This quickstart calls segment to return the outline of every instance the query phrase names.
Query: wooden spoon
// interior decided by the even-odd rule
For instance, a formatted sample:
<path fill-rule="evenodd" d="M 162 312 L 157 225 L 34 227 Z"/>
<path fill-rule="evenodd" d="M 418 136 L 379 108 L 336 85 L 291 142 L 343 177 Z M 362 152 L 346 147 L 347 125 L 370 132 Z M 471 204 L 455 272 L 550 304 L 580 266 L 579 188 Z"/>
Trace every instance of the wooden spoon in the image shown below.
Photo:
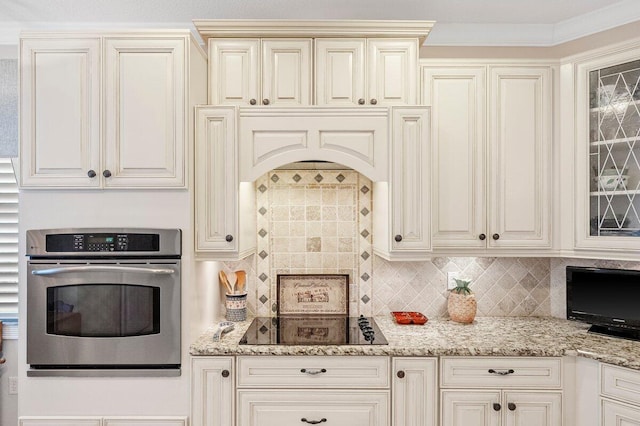
<path fill-rule="evenodd" d="M 243 292 L 246 281 L 246 273 L 244 270 L 240 270 L 235 272 L 236 278 L 236 283 L 235 287 L 237 295 L 238 294 L 242 294 Z"/>
<path fill-rule="evenodd" d="M 221 270 L 220 272 L 219 270 L 219 278 L 220 284 L 224 286 L 226 289 L 226 293 L 229 294 L 233 294 L 233 290 L 228 280 L 227 276 L 225 272 Z"/>
<path fill-rule="evenodd" d="M 235 288 L 236 282 L 236 278 L 235 274 L 231 273 L 228 275 L 226 275 L 227 279 L 228 284 L 229 282 L 229 287 L 232 289 L 231 294 L 235 294 L 236 293 Z"/>

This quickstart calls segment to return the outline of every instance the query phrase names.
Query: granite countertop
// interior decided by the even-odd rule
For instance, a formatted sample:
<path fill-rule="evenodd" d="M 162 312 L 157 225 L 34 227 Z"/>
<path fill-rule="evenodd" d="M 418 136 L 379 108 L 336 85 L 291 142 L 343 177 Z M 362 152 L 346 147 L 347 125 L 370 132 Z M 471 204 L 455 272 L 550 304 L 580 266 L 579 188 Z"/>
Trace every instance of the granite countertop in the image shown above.
<path fill-rule="evenodd" d="M 239 341 L 251 322 L 251 317 L 246 321 L 237 323 L 234 330 L 224 335 L 220 342 L 213 342 L 212 337 L 216 327 L 209 328 L 190 346 L 190 354 L 196 356 L 231 355 L 352 355 L 419 356 L 576 356 L 589 358 L 612 364 L 640 370 L 640 342 L 586 333 L 589 325 L 555 318 L 529 317 L 478 317 L 472 324 L 464 325 L 443 318 L 431 319 L 424 325 L 399 325 L 389 316 L 374 318 L 388 341 L 389 345 L 324 345 L 320 346 L 268 345 L 238 345 Z"/>

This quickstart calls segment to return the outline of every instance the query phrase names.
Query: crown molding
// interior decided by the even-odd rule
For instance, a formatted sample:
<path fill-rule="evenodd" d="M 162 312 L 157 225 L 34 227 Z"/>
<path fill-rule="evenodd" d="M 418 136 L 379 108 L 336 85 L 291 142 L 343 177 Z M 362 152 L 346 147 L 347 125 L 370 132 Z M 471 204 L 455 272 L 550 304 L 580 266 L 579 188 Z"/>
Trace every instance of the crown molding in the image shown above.
<path fill-rule="evenodd" d="M 437 23 L 426 42 L 425 46 L 517 46 L 550 47 L 626 24 L 640 20 L 640 0 L 625 0 L 615 4 L 553 24 L 510 24 L 488 23 L 477 24 L 467 23 Z"/>
<path fill-rule="evenodd" d="M 422 44 L 436 23 L 432 21 L 392 20 L 223 20 L 197 19 L 192 22 L 204 40 L 213 37 L 395 37 L 418 38 Z"/>

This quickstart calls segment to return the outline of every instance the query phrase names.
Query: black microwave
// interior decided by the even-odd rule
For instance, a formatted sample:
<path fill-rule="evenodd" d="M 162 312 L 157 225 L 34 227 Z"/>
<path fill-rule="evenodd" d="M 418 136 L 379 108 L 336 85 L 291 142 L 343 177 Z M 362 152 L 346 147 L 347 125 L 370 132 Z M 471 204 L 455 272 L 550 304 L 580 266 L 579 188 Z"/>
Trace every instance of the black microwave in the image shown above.
<path fill-rule="evenodd" d="M 566 266 L 567 318 L 571 320 L 583 321 L 592 325 L 589 331 L 618 337 L 640 340 L 640 271 L 632 270 L 600 268 Z"/>

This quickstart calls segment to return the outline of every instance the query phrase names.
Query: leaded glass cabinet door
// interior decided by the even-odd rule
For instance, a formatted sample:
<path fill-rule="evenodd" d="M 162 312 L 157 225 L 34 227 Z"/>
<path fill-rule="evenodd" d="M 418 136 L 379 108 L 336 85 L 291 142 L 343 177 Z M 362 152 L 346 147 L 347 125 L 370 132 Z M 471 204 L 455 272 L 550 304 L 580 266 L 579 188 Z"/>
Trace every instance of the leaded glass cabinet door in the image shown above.
<path fill-rule="evenodd" d="M 577 166 L 578 178 L 583 181 L 578 187 L 578 232 L 576 244 L 578 248 L 597 248 L 611 250 L 640 249 L 640 203 L 640 58 L 640 53 L 628 54 L 605 59 L 589 65 L 579 65 L 578 70 L 578 162 Z"/>
<path fill-rule="evenodd" d="M 590 112 L 590 190 L 591 194 L 590 236 L 640 236 L 640 89 L 638 85 L 640 78 L 640 60 L 592 71 L 589 78 Z"/>

